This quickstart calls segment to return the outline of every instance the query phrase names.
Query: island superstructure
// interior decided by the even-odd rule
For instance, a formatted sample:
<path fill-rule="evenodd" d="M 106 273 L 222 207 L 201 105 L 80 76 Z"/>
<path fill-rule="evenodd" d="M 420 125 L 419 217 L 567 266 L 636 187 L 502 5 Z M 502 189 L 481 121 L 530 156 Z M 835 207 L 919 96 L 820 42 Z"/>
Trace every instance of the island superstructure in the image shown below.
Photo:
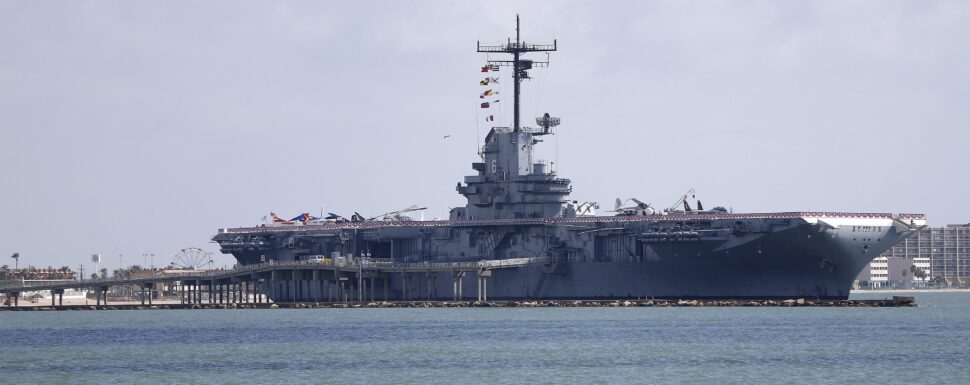
<path fill-rule="evenodd" d="M 471 164 L 475 174 L 466 177 L 455 189 L 468 200 L 465 206 L 452 209 L 447 220 L 417 221 L 399 216 L 370 221 L 357 214 L 350 221 L 334 215 L 329 222 L 303 214 L 303 220 L 280 221 L 259 226 L 220 229 L 213 240 L 243 265 L 289 261 L 304 261 L 365 267 L 369 264 L 435 264 L 438 268 L 428 269 L 421 284 L 409 283 L 406 274 L 390 274 L 377 281 L 378 291 L 389 293 L 390 299 L 437 298 L 437 293 L 473 293 L 478 281 L 453 279 L 458 272 L 441 271 L 441 263 L 479 263 L 485 271 L 491 266 L 504 266 L 489 272 L 487 292 L 494 299 L 717 298 L 847 298 L 855 276 L 874 258 L 926 224 L 923 214 L 819 212 L 735 213 L 719 207 L 705 211 L 698 201 L 692 208 L 687 195 L 676 204 L 684 207 L 658 211 L 639 201 L 633 209 L 626 209 L 617 201 L 615 216 L 584 215 L 586 207 L 569 199 L 572 182 L 533 157 L 533 148 L 561 122 L 547 113 L 536 119 L 537 127 L 521 126 L 519 104 L 520 84 L 533 68 L 549 64 L 524 58 L 528 53 L 557 51 L 557 43 L 534 44 L 521 41 L 517 22 L 515 39 L 499 45 L 478 45 L 478 52 L 511 55 L 511 60 L 489 60 L 489 65 L 512 69 L 514 110 L 512 127 L 491 127 L 480 149 L 481 161 Z M 304 278 L 294 273 L 292 284 L 262 288 L 275 301 L 290 301 Z"/>

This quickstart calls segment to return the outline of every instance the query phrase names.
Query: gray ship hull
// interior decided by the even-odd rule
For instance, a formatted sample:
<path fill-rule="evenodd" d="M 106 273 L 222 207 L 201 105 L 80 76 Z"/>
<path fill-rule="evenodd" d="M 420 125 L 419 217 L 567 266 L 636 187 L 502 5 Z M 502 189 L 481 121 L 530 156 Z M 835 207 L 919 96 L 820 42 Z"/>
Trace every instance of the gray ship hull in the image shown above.
<path fill-rule="evenodd" d="M 800 298 L 847 299 L 854 277 L 876 256 L 910 234 L 923 222 L 922 216 L 893 216 L 886 214 L 807 213 L 776 213 L 768 214 L 735 214 L 623 218 L 611 217 L 513 221 L 448 221 L 421 223 L 386 222 L 319 226 L 265 227 L 222 230 L 215 240 L 244 264 L 278 261 L 318 260 L 361 267 L 362 275 L 367 269 L 365 259 L 405 264 L 510 260 L 529 258 L 531 262 L 510 267 L 489 269 L 482 291 L 491 299 L 756 298 Z M 399 273 L 364 275 L 364 299 L 395 300 L 455 299 L 459 283 L 462 300 L 480 299 L 478 274 L 468 274 L 457 280 L 456 272 L 413 269 Z M 338 282 L 297 271 L 262 289 L 275 301 L 335 300 L 334 295 L 352 298 L 358 295 L 358 281 L 352 273 L 337 289 Z"/>

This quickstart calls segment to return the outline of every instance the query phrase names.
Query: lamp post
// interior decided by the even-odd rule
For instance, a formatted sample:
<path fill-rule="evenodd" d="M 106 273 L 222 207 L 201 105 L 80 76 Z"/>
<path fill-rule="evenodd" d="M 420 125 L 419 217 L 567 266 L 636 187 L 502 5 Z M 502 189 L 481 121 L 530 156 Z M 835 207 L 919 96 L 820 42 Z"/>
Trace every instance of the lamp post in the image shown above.
<path fill-rule="evenodd" d="M 154 261 L 153 263 L 155 253 L 151 253 L 147 252 L 142 254 L 144 258 L 144 262 L 147 268 L 154 270 Z"/>

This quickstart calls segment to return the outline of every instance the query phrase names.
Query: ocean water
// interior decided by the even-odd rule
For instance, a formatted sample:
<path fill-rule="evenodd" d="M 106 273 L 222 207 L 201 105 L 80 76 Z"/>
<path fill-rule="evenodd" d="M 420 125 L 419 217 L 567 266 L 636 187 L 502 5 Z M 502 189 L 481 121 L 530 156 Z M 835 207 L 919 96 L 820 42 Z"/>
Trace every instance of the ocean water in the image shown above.
<path fill-rule="evenodd" d="M 202 310 L 31 312 L 0 312 L 0 384 L 52 383 L 176 383 L 209 384 L 265 383 L 744 383 L 907 383 L 970 384 L 970 293 L 916 293 L 919 308 L 487 308 Z"/>

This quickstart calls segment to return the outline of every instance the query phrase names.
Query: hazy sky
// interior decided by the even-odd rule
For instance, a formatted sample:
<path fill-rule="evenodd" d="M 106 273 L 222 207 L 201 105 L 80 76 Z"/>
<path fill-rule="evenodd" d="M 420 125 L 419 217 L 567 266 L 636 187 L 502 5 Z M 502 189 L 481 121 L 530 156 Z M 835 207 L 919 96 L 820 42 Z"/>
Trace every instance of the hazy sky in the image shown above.
<path fill-rule="evenodd" d="M 637 197 L 665 208 L 692 186 L 707 206 L 722 205 L 744 212 L 811 210 L 926 213 L 932 225 L 970 222 L 970 184 L 966 171 L 970 153 L 970 2 L 907 1 L 519 2 L 494 1 L 432 2 L 49 2 L 1 0 L 0 17 L 0 254 L 22 253 L 21 265 L 88 265 L 91 253 L 102 253 L 108 268 L 143 262 L 142 253 L 155 253 L 155 265 L 165 265 L 179 249 L 193 245 L 217 253 L 217 265 L 234 263 L 209 240 L 219 227 L 254 225 L 271 210 L 288 217 L 325 208 L 348 216 L 355 211 L 371 216 L 416 204 L 429 206 L 428 220 L 465 201 L 454 189 L 476 159 L 476 142 L 489 128 L 479 107 L 484 56 L 475 52 L 475 41 L 502 42 L 514 33 L 515 13 L 521 14 L 525 41 L 559 40 L 549 70 L 536 70 L 524 87 L 524 122 L 547 111 L 563 119 L 557 135 L 539 146 L 538 156 L 556 162 L 560 175 L 573 179 L 573 199 L 599 201 L 606 209 L 616 197 Z M 501 90 L 497 126 L 511 121 L 511 81 L 505 80 Z"/>

